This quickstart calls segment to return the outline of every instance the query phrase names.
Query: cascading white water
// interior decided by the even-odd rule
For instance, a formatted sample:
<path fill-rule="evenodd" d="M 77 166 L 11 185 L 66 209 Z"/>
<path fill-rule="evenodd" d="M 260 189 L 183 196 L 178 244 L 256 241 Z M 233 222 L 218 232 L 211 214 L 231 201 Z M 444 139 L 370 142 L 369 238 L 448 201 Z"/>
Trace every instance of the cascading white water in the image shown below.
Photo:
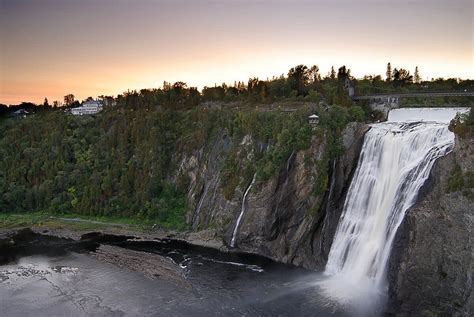
<path fill-rule="evenodd" d="M 319 284 L 326 295 L 342 304 L 359 305 L 373 304 L 382 299 L 387 290 L 386 269 L 392 245 L 397 229 L 401 223 L 408 208 L 414 204 L 419 190 L 426 180 L 436 159 L 450 152 L 454 143 L 454 135 L 449 131 L 447 123 L 427 122 L 415 122 L 409 123 L 388 122 L 373 125 L 366 135 L 356 171 L 348 191 L 343 210 L 329 255 L 325 273 L 328 277 Z"/>
<path fill-rule="evenodd" d="M 252 180 L 250 184 L 246 190 L 243 196 L 241 208 L 241 211 L 237 220 L 236 224 L 234 228 L 233 234 L 230 245 L 233 249 L 235 246 L 235 242 L 239 227 L 246 208 L 245 201 L 246 203 L 246 198 L 256 180 L 256 173 L 255 173 Z"/>

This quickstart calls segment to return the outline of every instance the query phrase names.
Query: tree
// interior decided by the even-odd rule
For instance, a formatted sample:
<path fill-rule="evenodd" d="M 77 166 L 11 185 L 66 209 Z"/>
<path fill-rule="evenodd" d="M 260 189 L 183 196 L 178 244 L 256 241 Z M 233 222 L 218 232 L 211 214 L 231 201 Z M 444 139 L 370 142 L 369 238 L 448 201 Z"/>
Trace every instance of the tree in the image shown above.
<path fill-rule="evenodd" d="M 187 89 L 187 84 L 183 82 L 179 81 L 177 82 L 175 82 L 172 87 L 173 91 L 178 95 L 180 95 L 184 93 Z"/>
<path fill-rule="evenodd" d="M 334 67 L 335 66 L 331 66 L 330 77 L 330 79 L 335 79 L 336 77 L 336 73 Z"/>
<path fill-rule="evenodd" d="M 221 86 L 213 87 L 209 87 L 205 86 L 202 90 L 202 95 L 204 100 L 223 100 L 225 96 L 225 91 Z"/>
<path fill-rule="evenodd" d="M 304 95 L 306 92 L 305 86 L 309 83 L 310 77 L 310 71 L 306 65 L 300 65 L 297 66 L 290 69 L 288 73 L 288 77 L 291 82 L 292 86 L 292 89 L 296 90 L 298 95 Z"/>
<path fill-rule="evenodd" d="M 414 82 L 413 81 L 413 76 L 406 70 L 402 68 L 398 69 L 395 68 L 393 74 L 393 82 L 395 87 L 402 86 L 406 85 L 406 84 Z"/>
<path fill-rule="evenodd" d="M 44 107 L 49 107 L 50 106 L 47 98 L 45 96 L 43 104 Z"/>
<path fill-rule="evenodd" d="M 310 80 L 314 83 L 321 80 L 321 75 L 319 73 L 319 67 L 317 65 L 313 65 L 309 70 L 309 74 Z"/>
<path fill-rule="evenodd" d="M 170 83 L 166 81 L 164 81 L 163 84 L 163 91 L 166 92 L 170 90 L 171 90 L 172 87 Z"/>
<path fill-rule="evenodd" d="M 64 102 L 67 107 L 71 106 L 75 101 L 75 98 L 73 94 L 69 94 L 65 96 L 64 97 Z"/>
<path fill-rule="evenodd" d="M 254 78 L 250 78 L 248 81 L 248 89 L 247 89 L 250 94 L 255 92 L 258 93 L 256 89 L 259 81 L 259 79 L 255 77 Z"/>
<path fill-rule="evenodd" d="M 8 106 L 4 104 L 0 104 L 0 116 L 1 116 L 5 115 L 8 111 Z"/>
<path fill-rule="evenodd" d="M 386 76 L 386 82 L 391 82 L 393 77 L 392 76 L 392 71 L 391 64 L 390 61 L 387 65 Z"/>
<path fill-rule="evenodd" d="M 254 101 L 266 101 L 269 95 L 269 90 L 265 81 L 262 81 L 257 78 L 250 78 L 248 82 L 248 93 L 250 98 Z"/>
<path fill-rule="evenodd" d="M 338 69 L 338 71 L 337 76 L 338 80 L 344 82 L 345 80 L 350 78 L 350 69 L 346 68 L 345 64 Z"/>
<path fill-rule="evenodd" d="M 420 77 L 418 66 L 416 66 L 414 74 L 414 83 L 419 84 L 421 81 L 421 75 Z"/>

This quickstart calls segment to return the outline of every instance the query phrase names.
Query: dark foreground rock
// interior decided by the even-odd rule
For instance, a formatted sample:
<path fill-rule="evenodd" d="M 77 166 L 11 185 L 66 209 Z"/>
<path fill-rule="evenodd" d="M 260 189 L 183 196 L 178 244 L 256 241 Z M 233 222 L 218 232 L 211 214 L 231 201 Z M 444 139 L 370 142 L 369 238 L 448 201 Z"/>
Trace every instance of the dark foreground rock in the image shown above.
<path fill-rule="evenodd" d="M 149 278 L 156 279 L 162 279 L 170 281 L 181 287 L 189 288 L 191 286 L 185 280 L 183 272 L 178 265 L 170 259 L 158 254 L 141 251 L 130 250 L 125 248 L 114 246 L 116 244 L 122 244 L 134 239 L 134 236 L 120 235 L 116 235 L 99 232 L 92 232 L 83 234 L 80 239 L 75 239 L 50 235 L 34 231 L 30 227 L 16 231 L 3 232 L 0 238 L 0 266 L 18 261 L 20 258 L 28 256 L 44 256 L 49 257 L 65 255 L 70 252 L 83 253 L 89 253 L 100 261 L 110 263 L 126 269 L 137 271 Z"/>
<path fill-rule="evenodd" d="M 390 296 L 389 311 L 400 316 L 474 316 L 473 280 L 474 260 L 474 238 L 473 234 L 474 222 L 474 190 L 464 185 L 460 190 L 452 186 L 455 170 L 459 167 L 464 175 L 473 170 L 474 158 L 473 140 L 457 140 L 454 152 L 441 159 L 435 164 L 428 181 L 422 189 L 417 204 L 410 209 L 397 234 L 389 266 Z"/>
<path fill-rule="evenodd" d="M 160 279 L 168 281 L 182 288 L 191 288 L 191 284 L 186 279 L 186 271 L 190 257 L 200 258 L 204 257 L 222 263 L 240 263 L 244 265 L 256 266 L 264 268 L 284 266 L 259 255 L 231 250 L 221 250 L 214 246 L 193 244 L 181 239 L 157 238 L 151 238 L 147 235 L 120 235 L 104 232 L 87 232 L 79 236 L 78 232 L 70 232 L 76 238 L 70 238 L 68 232 L 63 230 L 60 237 L 53 234 L 46 234 L 47 230 L 37 231 L 27 228 L 19 230 L 0 232 L 0 265 L 10 264 L 19 261 L 22 257 L 33 256 L 39 256 L 52 257 L 65 255 L 71 252 L 89 254 L 97 260 L 115 265 L 121 268 L 138 272 L 150 279 Z"/>
<path fill-rule="evenodd" d="M 92 240 L 87 240 L 79 241 L 68 238 L 58 237 L 51 235 L 41 234 L 28 228 L 17 231 L 4 232 L 0 237 L 0 265 L 8 264 L 8 263 L 16 261 L 22 257 L 35 255 L 54 256 L 62 255 L 71 252 L 85 252 L 94 251 L 99 245 L 98 243 Z"/>
<path fill-rule="evenodd" d="M 160 255 L 153 253 L 130 250 L 119 247 L 108 245 L 101 245 L 93 254 L 94 257 L 101 261 L 113 264 L 123 268 L 125 268 L 139 272 L 151 279 L 161 279 L 169 281 L 181 287 L 187 288 L 191 288 L 191 284 L 186 280 L 183 272 L 177 264 L 170 259 Z"/>

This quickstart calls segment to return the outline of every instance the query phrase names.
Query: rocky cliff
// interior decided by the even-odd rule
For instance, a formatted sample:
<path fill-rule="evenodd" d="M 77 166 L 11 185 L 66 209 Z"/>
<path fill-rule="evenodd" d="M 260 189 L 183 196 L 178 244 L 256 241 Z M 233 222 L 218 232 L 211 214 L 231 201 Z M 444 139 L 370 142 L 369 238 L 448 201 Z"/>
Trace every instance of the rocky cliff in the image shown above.
<path fill-rule="evenodd" d="M 279 171 L 278 176 L 264 181 L 258 178 L 243 202 L 244 193 L 250 184 L 252 177 L 242 175 L 230 198 L 225 195 L 222 166 L 231 146 L 231 142 L 224 130 L 209 149 L 175 158 L 181 173 L 189 176 L 188 199 L 193 206 L 187 214 L 187 221 L 191 224 L 197 236 L 211 236 L 229 246 L 237 220 L 245 203 L 245 210 L 236 237 L 236 248 L 266 256 L 275 260 L 312 269 L 324 269 L 327 258 L 344 203 L 347 190 L 357 163 L 365 132 L 369 129 L 368 125 L 352 123 L 345 128 L 342 135 L 343 154 L 327 164 L 328 135 L 314 135 L 309 149 L 293 152 Z M 401 316 L 424 315 L 428 316 L 445 315 L 468 315 L 473 313 L 472 279 L 473 259 L 473 248 L 472 233 L 474 214 L 472 181 L 473 183 L 474 147 L 471 139 L 456 139 L 455 151 L 436 162 L 429 179 L 420 192 L 417 204 L 410 209 L 396 236 L 389 267 L 390 300 L 387 311 Z M 260 144 L 250 135 L 245 135 L 240 142 L 237 150 L 238 164 L 251 164 L 257 150 L 266 151 L 272 144 Z M 318 184 L 323 176 L 327 177 L 321 192 L 317 190 Z"/>
<path fill-rule="evenodd" d="M 433 168 L 429 179 L 422 189 L 416 205 L 409 209 L 403 223 L 399 229 L 395 240 L 389 267 L 390 297 L 389 310 L 401 316 L 472 316 L 474 309 L 472 277 L 474 265 L 473 249 L 474 195 L 473 183 L 474 167 L 474 139 L 456 139 L 456 144 L 453 152 L 438 161 Z"/>
<path fill-rule="evenodd" d="M 251 178 L 241 175 L 239 183 L 244 185 L 236 186 L 230 197 L 226 197 L 222 168 L 232 142 L 223 130 L 207 151 L 202 149 L 191 154 L 174 158 L 179 168 L 178 175 L 185 175 L 189 179 L 188 192 L 188 199 L 193 207 L 187 214 L 187 221 L 198 235 L 207 236 L 222 240 L 224 244 L 229 245 L 243 204 L 245 209 L 236 236 L 235 247 L 241 250 L 263 255 L 278 261 L 314 269 L 324 267 L 327 255 L 339 217 L 346 188 L 356 164 L 365 131 L 369 128 L 364 124 L 352 123 L 347 126 L 342 134 L 343 155 L 332 161 L 328 161 L 328 138 L 326 134 L 313 136 L 309 150 L 293 151 L 276 177 L 263 181 L 256 175 L 256 181 L 243 202 L 244 193 L 250 184 Z M 260 144 L 249 134 L 242 138 L 237 148 L 236 156 L 240 158 L 237 164 L 252 164 L 257 151 L 266 151 L 272 144 Z"/>

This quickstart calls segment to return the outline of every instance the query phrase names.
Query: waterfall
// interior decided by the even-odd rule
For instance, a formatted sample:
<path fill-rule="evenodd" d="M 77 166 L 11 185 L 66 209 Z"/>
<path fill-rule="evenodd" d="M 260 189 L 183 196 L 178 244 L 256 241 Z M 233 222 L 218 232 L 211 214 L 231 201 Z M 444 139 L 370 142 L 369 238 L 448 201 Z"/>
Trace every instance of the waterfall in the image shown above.
<path fill-rule="evenodd" d="M 387 290 L 386 269 L 392 245 L 397 229 L 401 223 L 408 208 L 414 204 L 419 190 L 428 177 L 435 160 L 450 152 L 454 144 L 454 135 L 448 129 L 447 124 L 434 122 L 387 122 L 372 125 L 365 137 L 357 168 L 349 188 L 341 216 L 329 255 L 325 272 L 326 278 L 320 284 L 324 294 L 342 304 L 364 305 L 383 300 Z"/>
<path fill-rule="evenodd" d="M 206 183 L 204 187 L 204 191 L 200 198 L 197 208 L 195 211 L 192 223 L 192 228 L 195 229 L 196 229 L 199 223 L 200 209 L 201 211 L 202 205 L 203 203 L 207 194 L 208 190 L 210 186 L 210 183 Z"/>
<path fill-rule="evenodd" d="M 230 245 L 233 249 L 235 246 L 235 242 L 239 227 L 246 208 L 245 201 L 246 203 L 246 198 L 256 180 L 256 173 L 255 173 L 251 182 L 244 194 L 242 200 L 241 211 L 237 220 L 236 224 L 234 228 L 233 234 Z"/>

